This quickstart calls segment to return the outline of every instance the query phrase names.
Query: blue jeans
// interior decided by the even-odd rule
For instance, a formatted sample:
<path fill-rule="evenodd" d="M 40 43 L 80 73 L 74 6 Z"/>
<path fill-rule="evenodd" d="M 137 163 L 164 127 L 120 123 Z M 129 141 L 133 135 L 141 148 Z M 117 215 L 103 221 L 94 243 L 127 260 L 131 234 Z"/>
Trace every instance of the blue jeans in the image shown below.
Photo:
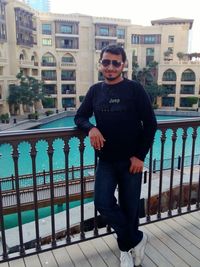
<path fill-rule="evenodd" d="M 120 251 L 128 251 L 135 246 L 142 240 L 143 234 L 142 232 L 138 230 L 139 216 L 139 208 L 141 188 L 142 173 L 131 174 L 129 171 L 130 161 L 128 160 L 123 160 L 112 162 L 108 162 L 100 159 L 98 163 L 96 171 L 95 190 L 95 196 L 94 201 L 96 209 L 97 209 L 103 218 L 104 216 L 107 222 L 115 231 L 117 235 L 117 240 Z M 114 194 L 118 184 L 119 200 L 119 205 Z"/>

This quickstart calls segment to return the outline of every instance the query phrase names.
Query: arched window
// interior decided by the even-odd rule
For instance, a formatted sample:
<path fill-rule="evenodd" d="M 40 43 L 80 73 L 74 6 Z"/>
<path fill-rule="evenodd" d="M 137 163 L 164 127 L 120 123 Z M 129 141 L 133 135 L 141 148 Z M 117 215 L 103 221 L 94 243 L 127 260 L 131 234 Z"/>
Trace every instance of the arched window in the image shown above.
<path fill-rule="evenodd" d="M 46 54 L 42 56 L 42 65 L 45 66 L 56 66 L 56 60 L 54 56 L 50 53 L 46 53 Z"/>
<path fill-rule="evenodd" d="M 162 80 L 165 81 L 176 81 L 176 75 L 175 71 L 171 70 L 173 69 L 169 69 L 167 70 L 163 73 L 163 77 Z"/>
<path fill-rule="evenodd" d="M 61 62 L 62 60 L 62 63 L 75 63 L 75 60 L 73 56 L 69 54 L 65 54 L 62 58 Z"/>
<path fill-rule="evenodd" d="M 181 80 L 182 81 L 195 81 L 195 74 L 192 70 L 188 69 L 186 70 L 182 73 Z"/>

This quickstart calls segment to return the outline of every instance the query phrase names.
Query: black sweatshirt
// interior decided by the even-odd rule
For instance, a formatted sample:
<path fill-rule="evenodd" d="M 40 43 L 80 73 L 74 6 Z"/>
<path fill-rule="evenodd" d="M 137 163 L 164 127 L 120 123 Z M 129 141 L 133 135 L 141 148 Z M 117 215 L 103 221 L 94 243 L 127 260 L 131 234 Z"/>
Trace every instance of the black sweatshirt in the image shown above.
<path fill-rule="evenodd" d="M 103 148 L 99 151 L 97 151 L 99 157 L 105 160 L 113 161 L 116 160 L 128 159 L 133 156 L 138 158 L 143 161 L 151 146 L 153 141 L 157 126 L 156 119 L 148 96 L 141 84 L 137 82 L 126 79 L 116 84 L 110 85 L 103 82 L 98 83 L 91 86 L 86 95 L 74 118 L 75 124 L 81 129 L 88 133 L 90 129 L 95 126 L 88 119 L 94 114 L 96 122 L 96 126 L 100 131 L 106 140 Z"/>

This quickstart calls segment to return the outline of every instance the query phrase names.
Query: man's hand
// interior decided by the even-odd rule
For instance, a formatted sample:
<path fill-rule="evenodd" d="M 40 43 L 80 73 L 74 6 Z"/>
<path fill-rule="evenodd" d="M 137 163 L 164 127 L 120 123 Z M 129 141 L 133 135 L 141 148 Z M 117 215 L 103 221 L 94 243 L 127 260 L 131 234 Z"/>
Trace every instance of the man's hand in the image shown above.
<path fill-rule="evenodd" d="M 88 137 L 89 135 L 91 145 L 96 149 L 99 150 L 104 146 L 104 142 L 106 141 L 100 131 L 95 127 L 93 127 L 89 132 Z"/>
<path fill-rule="evenodd" d="M 144 162 L 139 159 L 138 158 L 133 156 L 133 157 L 130 158 L 131 164 L 129 169 L 130 173 L 134 174 L 140 172 L 144 171 L 143 170 L 144 164 Z"/>

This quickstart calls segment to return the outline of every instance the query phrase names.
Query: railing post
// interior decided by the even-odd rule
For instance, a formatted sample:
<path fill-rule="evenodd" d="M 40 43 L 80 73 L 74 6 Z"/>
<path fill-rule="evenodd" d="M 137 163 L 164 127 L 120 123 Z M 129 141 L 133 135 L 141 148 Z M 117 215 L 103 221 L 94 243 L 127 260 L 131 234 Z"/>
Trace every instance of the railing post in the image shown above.
<path fill-rule="evenodd" d="M 15 188 L 14 179 L 14 175 L 12 173 L 11 177 L 12 189 L 13 191 Z"/>
<path fill-rule="evenodd" d="M 73 181 L 75 177 L 74 176 L 74 168 L 73 164 L 71 168 L 72 175 L 72 179 Z"/>
<path fill-rule="evenodd" d="M 44 186 L 46 183 L 46 173 L 44 169 L 43 171 L 43 175 L 44 181 Z"/>
<path fill-rule="evenodd" d="M 156 173 L 156 159 L 154 159 L 153 162 L 153 173 Z"/>
<path fill-rule="evenodd" d="M 181 168 L 181 156 L 178 156 L 178 162 L 177 169 L 180 170 Z"/>
<path fill-rule="evenodd" d="M 147 182 L 147 171 L 144 171 L 143 175 L 144 174 L 143 178 L 144 176 L 143 183 L 146 184 Z"/>

